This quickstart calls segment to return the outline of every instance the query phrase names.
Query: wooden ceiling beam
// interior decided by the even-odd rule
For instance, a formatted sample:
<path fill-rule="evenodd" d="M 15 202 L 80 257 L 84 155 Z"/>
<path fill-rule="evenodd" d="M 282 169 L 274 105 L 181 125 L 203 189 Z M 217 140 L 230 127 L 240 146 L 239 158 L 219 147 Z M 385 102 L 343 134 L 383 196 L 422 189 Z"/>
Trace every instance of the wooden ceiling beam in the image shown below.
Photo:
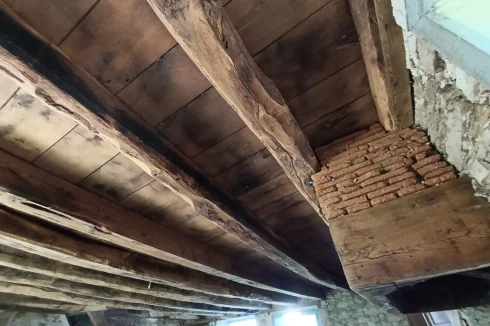
<path fill-rule="evenodd" d="M 178 301 L 170 299 L 161 298 L 102 287 L 64 280 L 45 276 L 34 273 L 16 270 L 5 267 L 0 267 L 0 282 L 7 282 L 36 287 L 58 290 L 78 295 L 133 304 L 140 304 L 148 306 L 160 307 L 177 310 L 183 310 L 183 312 L 204 313 L 216 314 L 223 313 L 239 316 L 246 314 L 245 310 L 236 310 L 203 304 Z"/>
<path fill-rule="evenodd" d="M 53 279 L 55 278 L 75 282 L 97 286 L 161 298 L 189 302 L 200 303 L 228 308 L 253 310 L 257 311 L 270 309 L 271 305 L 263 303 L 259 301 L 252 301 L 212 295 L 193 291 L 185 290 L 156 283 L 152 283 L 150 288 L 148 282 L 131 278 L 108 274 L 59 262 L 49 259 L 4 246 L 0 246 L 0 266 L 6 267 L 22 271 L 43 275 Z"/>
<path fill-rule="evenodd" d="M 241 39 L 225 12 L 221 0 L 184 0 L 178 1 L 156 0 L 147 0 L 165 26 L 204 75 L 227 102 L 237 113 L 248 127 L 271 152 L 295 186 L 321 217 L 322 215 L 314 189 L 310 181 L 311 176 L 319 170 L 320 165 L 307 139 L 276 86 L 264 74 L 245 47 Z"/>
<path fill-rule="evenodd" d="M 0 36 L 0 68 L 26 89 L 30 90 L 45 104 L 86 127 L 119 149 L 152 176 L 177 194 L 200 214 L 219 226 L 255 250 L 292 271 L 316 283 L 333 288 L 346 287 L 345 280 L 329 273 L 284 240 L 260 225 L 254 224 L 250 214 L 237 200 L 230 197 L 201 174 L 184 158 L 179 155 L 158 133 L 143 122 L 119 100 L 110 94 L 92 77 L 34 31 L 6 6 L 0 6 L 1 21 Z"/>
<path fill-rule="evenodd" d="M 52 310 L 56 312 L 65 313 L 80 313 L 87 312 L 104 310 L 106 306 L 101 306 L 81 305 L 71 304 L 64 302 L 56 300 L 49 300 L 15 294 L 6 294 L 0 293 L 0 308 L 7 307 L 13 310 L 15 310 L 19 307 Z"/>
<path fill-rule="evenodd" d="M 0 150 L 0 204 L 23 213 L 102 241 L 120 246 L 149 256 L 230 280 L 264 289 L 292 295 L 321 298 L 324 292 L 319 287 L 311 286 L 305 282 L 298 281 L 268 273 L 255 266 L 242 266 L 237 260 L 205 244 L 201 243 L 117 205 L 88 191 L 60 179 L 28 163 Z"/>
<path fill-rule="evenodd" d="M 387 131 L 399 130 L 411 126 L 414 122 L 414 117 L 409 74 L 406 65 L 406 56 L 402 29 L 395 21 L 390 0 L 349 0 L 351 11 L 360 41 L 363 56 L 373 97 L 378 113 L 379 120 Z"/>
<path fill-rule="evenodd" d="M 0 209 L 0 244 L 64 263 L 102 272 L 185 289 L 197 291 L 213 295 L 254 300 L 270 303 L 296 303 L 296 298 L 275 292 L 261 290 L 185 268 L 133 253 L 96 243 L 65 231 L 61 232 L 45 225 L 41 225 L 27 219 L 16 212 Z"/>

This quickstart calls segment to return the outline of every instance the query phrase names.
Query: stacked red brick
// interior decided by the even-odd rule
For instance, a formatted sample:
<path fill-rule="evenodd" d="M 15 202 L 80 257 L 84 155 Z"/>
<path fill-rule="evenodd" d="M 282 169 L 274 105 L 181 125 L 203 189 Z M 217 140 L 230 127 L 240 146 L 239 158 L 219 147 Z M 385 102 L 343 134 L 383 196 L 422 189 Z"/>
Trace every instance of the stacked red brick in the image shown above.
<path fill-rule="evenodd" d="M 360 211 L 395 199 L 457 178 L 453 167 L 443 160 L 439 154 L 435 153 L 429 143 L 428 138 L 424 132 L 409 128 L 399 131 L 388 133 L 378 123 L 373 125 L 367 130 L 360 131 L 337 140 L 330 144 L 317 149 L 316 153 L 322 165 L 322 171 L 314 175 L 313 179 L 322 210 L 328 220 L 344 215 Z"/>

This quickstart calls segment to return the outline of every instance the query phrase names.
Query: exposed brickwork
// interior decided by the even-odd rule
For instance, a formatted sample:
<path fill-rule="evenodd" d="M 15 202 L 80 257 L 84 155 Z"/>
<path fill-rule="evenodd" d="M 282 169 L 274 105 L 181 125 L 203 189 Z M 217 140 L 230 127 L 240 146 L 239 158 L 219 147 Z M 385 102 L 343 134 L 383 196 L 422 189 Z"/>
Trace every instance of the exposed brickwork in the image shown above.
<path fill-rule="evenodd" d="M 439 153 L 435 153 L 428 141 L 427 135 L 422 131 L 409 128 L 394 132 L 388 133 L 378 124 L 373 124 L 369 129 L 357 132 L 337 140 L 328 145 L 318 148 L 316 153 L 322 165 L 322 171 L 312 176 L 319 198 L 321 207 L 327 219 L 337 218 L 341 216 L 361 211 L 396 199 L 457 178 L 454 167 L 445 162 Z"/>

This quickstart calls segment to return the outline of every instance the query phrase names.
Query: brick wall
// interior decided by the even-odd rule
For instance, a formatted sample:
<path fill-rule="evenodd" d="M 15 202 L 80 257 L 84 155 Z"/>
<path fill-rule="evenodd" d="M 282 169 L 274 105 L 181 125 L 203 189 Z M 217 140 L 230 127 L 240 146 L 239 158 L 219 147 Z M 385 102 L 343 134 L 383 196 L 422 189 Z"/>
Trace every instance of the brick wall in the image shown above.
<path fill-rule="evenodd" d="M 450 165 L 433 149 L 425 132 L 415 129 L 409 128 L 399 131 L 388 133 L 378 123 L 370 126 L 368 130 L 362 130 L 337 140 L 315 150 L 323 169 L 312 177 L 322 210 L 328 220 L 341 216 L 361 211 L 370 207 L 379 205 L 422 190 L 457 178 L 455 168 Z"/>

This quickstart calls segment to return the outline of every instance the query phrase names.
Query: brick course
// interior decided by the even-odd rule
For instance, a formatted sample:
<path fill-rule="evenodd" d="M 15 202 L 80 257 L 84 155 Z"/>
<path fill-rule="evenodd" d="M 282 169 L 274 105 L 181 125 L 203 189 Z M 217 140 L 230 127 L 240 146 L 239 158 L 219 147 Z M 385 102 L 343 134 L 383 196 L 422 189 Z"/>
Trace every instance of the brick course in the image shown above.
<path fill-rule="evenodd" d="M 316 174 L 312 176 L 322 209 L 327 219 L 339 218 L 344 215 L 355 213 L 396 199 L 457 178 L 454 167 L 447 164 L 439 154 L 435 153 L 430 144 L 427 135 L 422 131 L 410 128 L 388 133 L 379 124 L 375 123 L 369 129 L 356 132 L 317 149 L 316 153 L 322 165 L 322 170 Z"/>

